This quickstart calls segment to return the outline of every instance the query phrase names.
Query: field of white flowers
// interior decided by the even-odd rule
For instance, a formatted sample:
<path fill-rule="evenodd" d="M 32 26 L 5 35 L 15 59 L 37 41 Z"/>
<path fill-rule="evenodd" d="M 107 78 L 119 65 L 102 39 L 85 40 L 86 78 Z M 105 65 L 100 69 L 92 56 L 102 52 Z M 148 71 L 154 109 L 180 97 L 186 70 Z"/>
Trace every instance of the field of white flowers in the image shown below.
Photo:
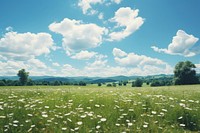
<path fill-rule="evenodd" d="M 103 132 L 108 133 L 149 132 L 193 132 L 200 132 L 200 85 L 195 85 L 193 86 L 183 86 L 161 87 L 152 88 L 150 87 L 137 88 L 121 87 L 99 87 L 95 86 L 77 87 L 73 86 L 45 87 L 33 86 L 35 87 L 0 87 L 0 132 L 17 133 L 37 132 L 38 133 L 42 132 L 49 133 L 75 132 L 86 133 L 92 132 L 93 133 Z"/>

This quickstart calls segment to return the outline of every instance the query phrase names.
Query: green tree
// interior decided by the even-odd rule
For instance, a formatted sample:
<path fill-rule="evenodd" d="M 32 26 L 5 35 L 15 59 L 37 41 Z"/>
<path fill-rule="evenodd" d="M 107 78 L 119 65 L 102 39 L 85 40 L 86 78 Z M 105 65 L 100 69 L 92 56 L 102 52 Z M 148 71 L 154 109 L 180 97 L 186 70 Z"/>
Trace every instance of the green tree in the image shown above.
<path fill-rule="evenodd" d="M 110 84 L 105 85 L 108 87 L 112 87 L 112 84 L 108 83 Z"/>
<path fill-rule="evenodd" d="M 112 86 L 115 87 L 117 86 L 116 83 L 112 83 Z"/>
<path fill-rule="evenodd" d="M 123 84 L 125 87 L 127 85 L 128 81 L 124 81 Z"/>
<path fill-rule="evenodd" d="M 0 80 L 0 86 L 6 86 L 6 83 L 2 80 Z"/>
<path fill-rule="evenodd" d="M 102 84 L 100 83 L 98 83 L 98 86 L 102 86 Z"/>
<path fill-rule="evenodd" d="M 17 75 L 19 78 L 19 82 L 20 80 L 21 85 L 26 85 L 26 84 L 28 80 L 29 72 L 26 72 L 25 69 L 20 69 L 22 70 L 19 70 Z"/>
<path fill-rule="evenodd" d="M 142 87 L 143 82 L 144 81 L 138 78 L 135 80 L 136 81 L 132 83 L 132 87 Z"/>
<path fill-rule="evenodd" d="M 198 78 L 196 77 L 196 73 L 195 69 L 196 67 L 193 63 L 189 61 L 184 61 L 186 62 L 180 62 L 176 64 L 174 71 L 174 84 L 177 85 L 195 84 L 198 83 Z"/>

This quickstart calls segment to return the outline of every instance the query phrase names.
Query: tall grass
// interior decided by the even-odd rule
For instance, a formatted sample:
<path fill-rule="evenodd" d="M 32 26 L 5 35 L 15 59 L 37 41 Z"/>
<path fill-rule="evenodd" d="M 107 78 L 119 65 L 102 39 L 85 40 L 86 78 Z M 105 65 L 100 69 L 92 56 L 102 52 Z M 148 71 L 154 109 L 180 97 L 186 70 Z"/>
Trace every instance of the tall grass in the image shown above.
<path fill-rule="evenodd" d="M 127 132 L 196 132 L 200 131 L 200 88 L 199 84 L 194 86 L 185 86 L 163 87 L 153 88 L 147 87 L 141 88 L 119 87 L 109 88 L 111 87 L 98 87 L 94 86 L 78 87 L 71 86 L 53 87 L 41 87 L 37 86 L 33 87 L 0 87 L 0 132 L 17 132 L 21 133 L 32 132 L 53 132 L 57 133 L 68 132 L 106 132 L 110 133 Z"/>

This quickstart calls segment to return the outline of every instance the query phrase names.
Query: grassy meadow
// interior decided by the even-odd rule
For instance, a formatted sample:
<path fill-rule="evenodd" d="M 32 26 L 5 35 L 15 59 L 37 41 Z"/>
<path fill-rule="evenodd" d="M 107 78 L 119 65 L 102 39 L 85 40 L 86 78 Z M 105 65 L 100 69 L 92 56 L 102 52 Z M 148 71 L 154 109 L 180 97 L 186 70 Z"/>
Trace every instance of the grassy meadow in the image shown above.
<path fill-rule="evenodd" d="M 0 87 L 0 132 L 17 133 L 25 133 L 30 132 L 39 133 L 41 132 L 48 133 L 76 132 L 85 133 L 93 132 L 92 133 L 102 132 L 109 133 L 150 132 L 154 133 L 161 132 L 159 133 L 194 132 L 200 132 L 200 85 L 161 87 L 148 87 L 146 86 L 141 88 L 123 87 L 99 87 L 96 85 L 90 85 L 85 87 L 73 86 L 59 86 L 55 87 L 51 86 L 14 87 Z"/>

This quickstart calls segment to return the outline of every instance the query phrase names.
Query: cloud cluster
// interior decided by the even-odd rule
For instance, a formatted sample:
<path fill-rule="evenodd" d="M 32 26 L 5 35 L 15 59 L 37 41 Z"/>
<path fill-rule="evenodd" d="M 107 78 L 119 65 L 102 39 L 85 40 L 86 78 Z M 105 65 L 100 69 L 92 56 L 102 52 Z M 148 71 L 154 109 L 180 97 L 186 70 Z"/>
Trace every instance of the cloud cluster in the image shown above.
<path fill-rule="evenodd" d="M 98 54 L 95 52 L 91 52 L 83 50 L 83 51 L 80 52 L 75 54 L 76 55 L 71 56 L 72 59 L 84 60 L 88 60 L 95 56 L 96 55 Z"/>
<path fill-rule="evenodd" d="M 115 62 L 121 66 L 131 68 L 133 68 L 129 71 L 136 70 L 141 74 L 147 75 L 145 74 L 159 73 L 163 73 L 168 74 L 172 72 L 172 70 L 171 66 L 167 63 L 161 60 L 156 58 L 152 58 L 144 55 L 138 55 L 134 53 L 130 53 L 128 54 L 125 52 L 117 48 L 114 48 L 113 50 L 113 54 L 115 58 Z"/>
<path fill-rule="evenodd" d="M 187 57 L 191 57 L 196 55 L 200 53 L 200 47 L 195 47 L 195 45 L 199 39 L 195 37 L 192 35 L 187 34 L 186 32 L 182 30 L 178 30 L 176 34 L 177 35 L 173 37 L 172 41 L 168 46 L 168 48 L 161 49 L 155 46 L 150 47 L 155 51 L 160 53 L 162 52 L 168 54 L 175 55 L 179 55 Z"/>
<path fill-rule="evenodd" d="M 82 10 L 83 14 L 89 15 L 93 15 L 98 13 L 98 11 L 92 8 L 94 7 L 92 7 L 93 5 L 102 4 L 109 5 L 113 3 L 119 4 L 123 1 L 121 0 L 79 0 L 78 5 Z"/>
<path fill-rule="evenodd" d="M 13 60 L 26 60 L 31 59 L 44 54 L 49 54 L 51 49 L 53 49 L 54 45 L 53 47 L 54 42 L 51 35 L 47 33 L 40 33 L 36 34 L 28 32 L 26 33 L 20 33 L 14 32 L 10 31 L 12 32 L 8 32 L 2 37 L 4 38 L 0 38 L 0 55 L 6 59 Z"/>
<path fill-rule="evenodd" d="M 134 10 L 129 7 L 122 7 L 115 12 L 115 16 L 109 21 L 117 23 L 116 28 L 123 28 L 123 30 L 119 31 L 115 31 L 110 33 L 109 36 L 109 40 L 112 41 L 119 41 L 125 38 L 130 35 L 137 30 L 143 25 L 144 21 L 144 19 L 143 18 L 138 16 L 139 11 L 138 9 Z"/>
<path fill-rule="evenodd" d="M 88 24 L 85 24 L 80 21 L 76 20 L 73 20 L 66 18 L 64 20 L 58 23 L 55 22 L 49 25 L 49 29 L 54 32 L 57 33 L 61 34 L 63 36 L 62 45 L 64 49 L 68 55 L 71 55 L 71 53 L 86 49 L 98 47 L 102 42 L 103 40 L 103 35 L 106 34 L 106 28 L 98 26 L 98 25 L 92 23 Z"/>

